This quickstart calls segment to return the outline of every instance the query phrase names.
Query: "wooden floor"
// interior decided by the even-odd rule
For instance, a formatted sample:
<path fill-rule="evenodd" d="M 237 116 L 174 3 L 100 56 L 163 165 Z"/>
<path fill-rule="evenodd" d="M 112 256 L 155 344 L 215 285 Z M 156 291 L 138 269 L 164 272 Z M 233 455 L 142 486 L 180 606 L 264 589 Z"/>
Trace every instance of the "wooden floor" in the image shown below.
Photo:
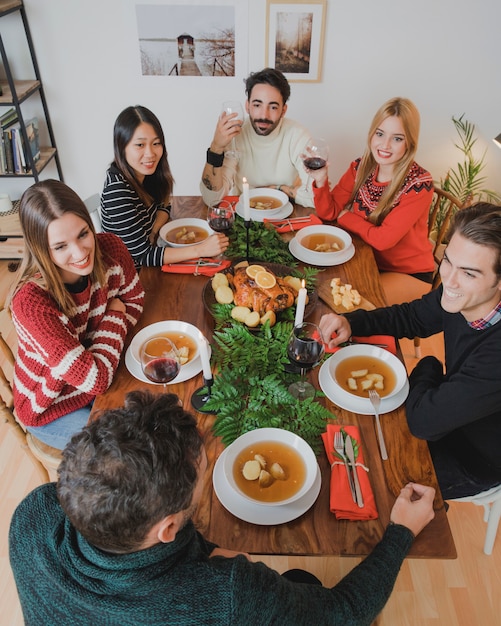
<path fill-rule="evenodd" d="M 485 524 L 482 517 L 483 510 L 470 503 L 451 503 L 448 514 L 458 553 L 458 560 L 407 559 L 404 563 L 391 598 L 374 624 L 378 626 L 489 626 L 501 623 L 501 535 L 500 531 L 492 556 L 485 556 L 482 550 L 485 534 Z M 23 620 L 9 564 L 7 540 L 9 522 L 14 509 L 24 496 L 42 482 L 41 475 L 26 451 L 20 447 L 5 424 L 0 425 L 0 626 L 22 626 Z M 305 558 L 301 557 L 261 557 L 262 561 L 281 572 L 292 567 L 301 567 L 312 572 L 320 578 L 325 586 L 333 586 L 360 561 L 356 558 L 324 557 Z M 439 337 L 422 341 L 422 354 L 441 355 L 441 342 Z M 408 369 L 412 369 L 416 362 L 412 342 L 403 341 L 402 348 Z M 11 277 L 0 264 L 0 296 L 5 290 L 5 281 Z M 13 336 L 7 335 L 8 340 L 14 341 Z"/>

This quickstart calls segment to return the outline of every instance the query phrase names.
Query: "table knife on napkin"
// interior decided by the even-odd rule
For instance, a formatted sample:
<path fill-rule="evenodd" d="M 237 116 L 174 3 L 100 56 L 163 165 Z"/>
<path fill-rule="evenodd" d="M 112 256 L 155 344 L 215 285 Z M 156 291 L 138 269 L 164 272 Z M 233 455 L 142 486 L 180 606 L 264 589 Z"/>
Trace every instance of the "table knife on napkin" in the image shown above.
<path fill-rule="evenodd" d="M 352 472 L 356 495 L 357 500 L 357 504 L 361 509 L 364 505 L 364 504 L 359 481 L 356 467 L 354 453 L 353 444 L 350 435 L 348 435 L 345 440 L 345 452 L 347 456 L 352 469 Z"/>

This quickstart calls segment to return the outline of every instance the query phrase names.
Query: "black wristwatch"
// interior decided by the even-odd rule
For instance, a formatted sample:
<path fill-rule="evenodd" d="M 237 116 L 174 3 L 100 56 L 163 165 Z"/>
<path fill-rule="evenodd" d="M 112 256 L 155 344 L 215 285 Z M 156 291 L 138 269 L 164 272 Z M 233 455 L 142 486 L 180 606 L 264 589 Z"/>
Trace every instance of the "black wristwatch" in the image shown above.
<path fill-rule="evenodd" d="M 208 147 L 207 151 L 206 160 L 208 164 L 213 166 L 217 168 L 222 166 L 223 165 L 224 157 L 224 153 L 220 154 L 213 152 Z"/>

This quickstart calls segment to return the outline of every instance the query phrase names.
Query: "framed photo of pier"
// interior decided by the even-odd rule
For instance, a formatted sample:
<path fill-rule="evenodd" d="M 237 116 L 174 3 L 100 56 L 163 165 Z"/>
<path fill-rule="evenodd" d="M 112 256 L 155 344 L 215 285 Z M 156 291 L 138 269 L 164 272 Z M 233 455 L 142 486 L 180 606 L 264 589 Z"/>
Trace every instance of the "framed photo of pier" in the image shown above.
<path fill-rule="evenodd" d="M 150 0 L 148 4 L 136 4 L 136 14 L 141 70 L 143 76 L 190 77 L 200 77 L 233 79 L 246 75 L 248 67 L 248 0 L 167 0 L 154 3 Z"/>
<path fill-rule="evenodd" d="M 322 74 L 323 47 L 325 30 L 325 24 L 326 0 L 311 0 L 307 2 L 296 0 L 267 0 L 267 16 L 266 53 L 267 65 L 282 71 L 290 82 L 320 82 Z"/>

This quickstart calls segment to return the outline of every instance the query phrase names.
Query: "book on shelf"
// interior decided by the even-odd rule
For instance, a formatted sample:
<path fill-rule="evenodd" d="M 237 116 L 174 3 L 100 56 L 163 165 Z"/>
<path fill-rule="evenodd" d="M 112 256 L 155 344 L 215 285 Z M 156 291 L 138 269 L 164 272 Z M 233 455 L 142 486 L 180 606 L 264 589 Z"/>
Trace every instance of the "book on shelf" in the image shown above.
<path fill-rule="evenodd" d="M 17 121 L 18 117 L 16 110 L 17 109 L 11 108 L 6 112 L 0 116 L 0 125 L 3 130 L 13 123 Z"/>
<path fill-rule="evenodd" d="M 15 173 L 14 158 L 12 147 L 12 127 L 18 120 L 18 116 L 15 109 L 11 108 L 0 117 L 0 131 L 3 137 L 2 148 L 3 149 L 6 166 L 4 173 L 11 174 Z"/>
<path fill-rule="evenodd" d="M 15 169 L 15 173 L 19 174 L 26 173 L 29 169 L 29 163 L 26 156 L 24 143 L 21 129 L 19 125 L 12 129 L 12 135 L 13 149 Z"/>
<path fill-rule="evenodd" d="M 6 173 L 14 173 L 14 167 L 12 149 L 12 144 L 11 131 L 8 129 L 3 131 L 3 140 L 4 138 L 3 146 L 5 151 L 6 167 Z"/>
<path fill-rule="evenodd" d="M 37 162 L 40 158 L 39 128 L 38 118 L 34 117 L 27 120 L 25 125 L 28 142 L 32 157 L 34 162 Z"/>
<path fill-rule="evenodd" d="M 34 117 L 26 121 L 25 126 L 27 141 L 27 145 L 17 115 L 14 117 L 5 115 L 0 118 L 0 125 L 2 140 L 0 143 L 0 173 L 14 173 L 18 174 L 27 173 L 31 168 L 30 153 L 34 164 L 40 159 L 39 130 L 38 125 L 38 118 Z M 4 124 L 2 124 L 2 118 L 4 118 Z"/>

